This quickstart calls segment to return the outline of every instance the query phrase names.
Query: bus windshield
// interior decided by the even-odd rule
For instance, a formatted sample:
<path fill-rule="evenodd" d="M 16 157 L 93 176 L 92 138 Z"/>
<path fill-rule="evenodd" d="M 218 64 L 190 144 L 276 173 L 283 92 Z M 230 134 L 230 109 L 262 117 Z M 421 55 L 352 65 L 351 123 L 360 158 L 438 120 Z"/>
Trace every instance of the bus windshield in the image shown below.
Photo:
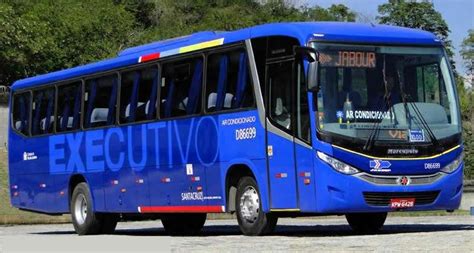
<path fill-rule="evenodd" d="M 380 143 L 394 142 L 406 145 L 426 144 L 433 143 L 460 133 L 460 123 L 458 107 L 452 77 L 444 50 L 439 47 L 408 47 L 325 44 L 318 44 L 314 45 L 320 53 L 318 79 L 321 88 L 318 94 L 317 123 L 319 131 L 331 136 L 331 140 L 342 137 L 368 142 L 372 141 Z"/>

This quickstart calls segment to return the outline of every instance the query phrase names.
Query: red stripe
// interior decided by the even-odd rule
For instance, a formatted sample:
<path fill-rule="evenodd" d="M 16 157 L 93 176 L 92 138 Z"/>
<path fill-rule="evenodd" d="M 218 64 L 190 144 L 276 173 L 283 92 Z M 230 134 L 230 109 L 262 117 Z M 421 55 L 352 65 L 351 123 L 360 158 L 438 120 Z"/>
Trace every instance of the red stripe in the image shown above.
<path fill-rule="evenodd" d="M 143 206 L 141 207 L 140 208 L 140 212 L 143 213 L 175 213 L 173 212 L 182 213 L 219 213 L 223 212 L 222 207 L 223 206 Z"/>
<path fill-rule="evenodd" d="M 145 62 L 157 59 L 160 57 L 160 53 L 151 53 L 153 54 L 149 54 L 141 57 L 141 62 Z"/>

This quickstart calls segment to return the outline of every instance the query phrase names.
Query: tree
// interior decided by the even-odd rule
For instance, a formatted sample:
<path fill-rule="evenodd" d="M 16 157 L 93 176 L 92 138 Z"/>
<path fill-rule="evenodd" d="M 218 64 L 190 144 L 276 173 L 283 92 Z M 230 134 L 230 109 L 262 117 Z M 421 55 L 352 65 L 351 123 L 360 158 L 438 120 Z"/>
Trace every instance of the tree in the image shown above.
<path fill-rule="evenodd" d="M 389 2 L 378 7 L 379 16 L 377 18 L 380 23 L 385 24 L 407 27 L 420 29 L 434 33 L 445 45 L 454 70 L 453 51 L 452 44 L 448 37 L 450 32 L 450 29 L 440 13 L 436 11 L 432 2 L 427 0 L 418 1 L 398 0 L 389 0 Z"/>
<path fill-rule="evenodd" d="M 291 1 L 285 0 L 262 1 L 248 0 L 198 0 L 194 1 L 186 0 L 179 1 L 169 0 L 156 0 L 152 1 L 136 0 L 122 1 L 135 15 L 137 22 L 141 24 L 144 29 L 140 39 L 140 43 L 144 43 L 183 35 L 204 30 L 211 30 L 228 31 L 260 24 L 272 22 L 297 21 L 355 21 L 356 14 L 342 4 L 333 5 L 327 9 L 318 6 L 310 7 L 306 6 L 298 7 Z"/>
<path fill-rule="evenodd" d="M 135 21 L 133 15 L 125 9 L 123 5 L 115 4 L 111 1 L 89 1 L 59 0 L 54 2 L 48 1 L 24 1 L 4 0 L 0 5 L 0 85 L 9 85 L 16 80 L 40 74 L 71 67 L 114 56 L 120 49 L 131 43 Z"/>
<path fill-rule="evenodd" d="M 466 66 L 467 70 L 467 74 L 472 75 L 474 75 L 474 29 L 470 29 L 468 33 L 468 36 L 463 40 L 461 48 L 461 56 L 462 56 Z"/>

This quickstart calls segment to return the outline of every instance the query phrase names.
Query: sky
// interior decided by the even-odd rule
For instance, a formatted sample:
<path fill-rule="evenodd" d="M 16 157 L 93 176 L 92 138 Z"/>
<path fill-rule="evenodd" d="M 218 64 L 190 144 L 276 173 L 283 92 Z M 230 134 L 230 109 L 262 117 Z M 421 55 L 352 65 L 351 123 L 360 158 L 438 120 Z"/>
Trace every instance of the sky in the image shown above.
<path fill-rule="evenodd" d="M 452 41 L 454 47 L 455 53 L 456 69 L 462 74 L 464 74 L 466 70 L 461 57 L 459 53 L 463 39 L 467 36 L 469 29 L 474 29 L 474 0 L 433 0 L 433 3 L 436 10 L 439 11 L 447 23 L 451 31 L 449 37 Z M 317 5 L 326 8 L 334 4 L 344 4 L 357 13 L 360 17 L 360 21 L 365 22 L 375 21 L 378 14 L 377 8 L 380 4 L 387 3 L 389 0 L 300 0 L 300 4 L 311 6 Z"/>

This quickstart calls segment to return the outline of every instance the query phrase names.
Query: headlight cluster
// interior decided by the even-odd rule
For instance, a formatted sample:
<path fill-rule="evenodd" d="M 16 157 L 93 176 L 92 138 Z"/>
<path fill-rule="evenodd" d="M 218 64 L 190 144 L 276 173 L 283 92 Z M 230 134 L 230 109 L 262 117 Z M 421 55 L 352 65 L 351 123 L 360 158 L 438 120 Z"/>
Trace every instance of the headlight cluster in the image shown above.
<path fill-rule="evenodd" d="M 457 158 L 447 165 L 441 169 L 441 171 L 447 173 L 451 173 L 458 169 L 463 161 L 464 153 L 461 153 Z"/>
<path fill-rule="evenodd" d="M 345 163 L 338 160 L 323 153 L 319 151 L 317 151 L 317 154 L 320 159 L 325 162 L 338 172 L 349 175 L 355 174 L 359 172 L 357 169 Z"/>

